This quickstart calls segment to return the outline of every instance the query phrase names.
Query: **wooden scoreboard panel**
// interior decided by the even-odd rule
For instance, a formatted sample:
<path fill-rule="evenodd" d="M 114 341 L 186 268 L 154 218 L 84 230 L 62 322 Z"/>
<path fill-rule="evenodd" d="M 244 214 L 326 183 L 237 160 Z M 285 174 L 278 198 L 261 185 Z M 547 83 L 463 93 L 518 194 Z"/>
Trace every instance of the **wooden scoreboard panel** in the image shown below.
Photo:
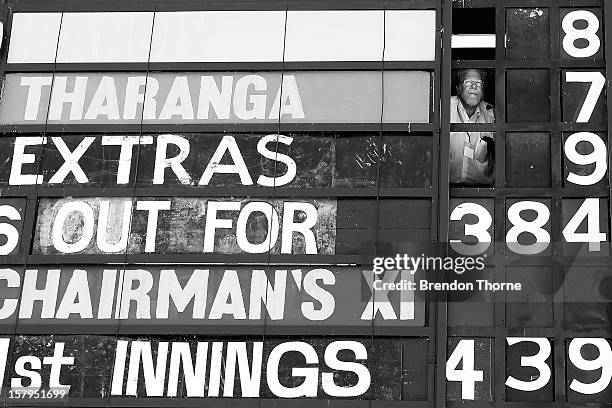
<path fill-rule="evenodd" d="M 84 3 L 35 5 L 19 0 L 7 14 L 9 45 L 2 58 L 3 87 L 0 102 L 0 252 L 0 355 L 2 405 L 152 405 L 163 404 L 233 406 L 396 403 L 406 401 L 428 406 L 435 398 L 435 304 L 406 291 L 378 289 L 378 285 L 403 285 L 415 279 L 408 271 L 389 271 L 380 280 L 371 267 L 373 257 L 426 249 L 438 239 L 439 115 L 441 39 L 435 34 L 441 18 L 441 6 L 416 2 L 388 9 L 379 5 L 344 7 L 321 5 L 305 9 L 270 3 L 200 5 L 135 4 L 119 6 Z M 407 44 L 403 37 L 420 38 Z"/>
<path fill-rule="evenodd" d="M 609 305 L 612 300 L 610 264 L 610 156 L 608 143 L 609 7 L 603 0 L 505 2 L 500 0 L 376 2 L 250 2 L 105 5 L 95 1 L 42 4 L 21 0 L 0 11 L 7 27 L 0 65 L 3 82 L 0 112 L 0 402 L 4 406 L 91 405 L 155 406 L 163 404 L 241 406 L 496 406 L 536 403 L 553 407 L 612 402 L 612 356 Z M 401 268 L 377 275 L 375 262 L 402 254 L 424 257 L 432 251 L 451 260 L 482 257 L 484 268 L 455 276 L 461 284 L 519 282 L 521 290 L 436 290 L 426 296 L 403 288 L 421 277 Z M 495 185 L 474 187 L 448 185 L 449 132 L 474 130 L 495 134 Z M 485 98 L 495 106 L 495 124 L 451 125 L 447 110 L 457 69 L 481 67 L 489 73 Z M 459 49 L 453 36 L 479 37 L 477 49 Z"/>
<path fill-rule="evenodd" d="M 521 282 L 521 291 L 500 291 L 459 300 L 450 292 L 447 299 L 446 399 L 448 407 L 460 401 L 472 400 L 500 406 L 516 403 L 543 403 L 547 406 L 609 402 L 612 390 L 606 368 L 599 365 L 610 358 L 610 320 L 606 309 L 610 301 L 610 194 L 608 128 L 606 47 L 608 42 L 606 13 L 607 3 L 586 2 L 536 2 L 529 4 L 469 2 L 454 5 L 461 15 L 489 16 L 492 21 L 484 33 L 495 34 L 495 48 L 491 51 L 454 49 L 446 68 L 449 73 L 463 68 L 482 68 L 488 72 L 486 99 L 495 105 L 495 123 L 470 130 L 495 132 L 495 183 L 489 187 L 450 186 L 448 236 L 451 251 L 465 255 L 486 256 L 490 277 L 497 282 Z M 469 125 L 449 124 L 448 131 L 470 131 Z M 453 34 L 469 33 L 460 22 Z M 466 320 L 457 316 L 466 310 L 471 314 Z"/>

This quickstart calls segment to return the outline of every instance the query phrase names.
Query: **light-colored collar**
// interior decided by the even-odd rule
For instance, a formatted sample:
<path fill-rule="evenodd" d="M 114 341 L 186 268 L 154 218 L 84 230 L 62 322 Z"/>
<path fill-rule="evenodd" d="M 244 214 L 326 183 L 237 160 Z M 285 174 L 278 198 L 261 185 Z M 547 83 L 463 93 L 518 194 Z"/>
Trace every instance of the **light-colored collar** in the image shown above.
<path fill-rule="evenodd" d="M 461 100 L 458 97 L 457 109 L 458 107 L 458 112 L 463 123 L 477 123 L 478 120 L 481 114 L 480 106 L 480 102 L 476 107 L 476 109 L 472 117 L 469 117 Z"/>

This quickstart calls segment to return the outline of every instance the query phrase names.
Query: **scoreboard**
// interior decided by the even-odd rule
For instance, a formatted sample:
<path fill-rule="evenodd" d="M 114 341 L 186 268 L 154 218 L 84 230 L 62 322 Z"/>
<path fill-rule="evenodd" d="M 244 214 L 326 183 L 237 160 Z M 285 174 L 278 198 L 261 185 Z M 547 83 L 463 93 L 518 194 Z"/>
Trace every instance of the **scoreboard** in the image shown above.
<path fill-rule="evenodd" d="M 603 0 L 203 1 L 10 0 L 0 5 L 3 30 L 0 65 L 0 400 L 2 406 L 329 406 L 394 407 L 609 406 L 612 402 L 612 288 L 610 147 L 608 141 L 610 75 L 606 60 L 612 57 L 612 5 Z M 492 184 L 451 183 L 451 139 L 458 135 L 487 134 Z M 477 70 L 482 80 L 469 86 L 480 88 L 492 119 L 481 123 L 454 123 L 450 102 L 459 98 L 465 70 Z"/>

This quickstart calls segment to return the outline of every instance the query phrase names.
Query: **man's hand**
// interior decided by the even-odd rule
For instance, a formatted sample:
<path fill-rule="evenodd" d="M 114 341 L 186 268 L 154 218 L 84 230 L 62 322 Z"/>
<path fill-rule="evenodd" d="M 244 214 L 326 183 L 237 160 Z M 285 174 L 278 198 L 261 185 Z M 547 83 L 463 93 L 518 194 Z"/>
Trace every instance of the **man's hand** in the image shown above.
<path fill-rule="evenodd" d="M 489 136 L 483 136 L 481 139 L 487 143 L 487 149 L 488 151 L 490 156 L 494 158 L 495 156 L 495 144 L 494 139 Z"/>

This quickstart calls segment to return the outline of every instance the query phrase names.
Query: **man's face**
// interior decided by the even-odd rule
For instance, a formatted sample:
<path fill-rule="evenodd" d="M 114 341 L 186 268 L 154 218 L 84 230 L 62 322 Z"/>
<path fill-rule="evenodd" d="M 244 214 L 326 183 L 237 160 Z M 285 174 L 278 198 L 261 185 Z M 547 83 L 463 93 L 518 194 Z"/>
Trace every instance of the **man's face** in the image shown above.
<path fill-rule="evenodd" d="M 463 103 L 468 106 L 474 107 L 478 105 L 482 100 L 484 92 L 484 84 L 481 76 L 479 72 L 474 70 L 468 70 L 463 76 L 462 81 L 458 85 L 458 94 Z"/>

